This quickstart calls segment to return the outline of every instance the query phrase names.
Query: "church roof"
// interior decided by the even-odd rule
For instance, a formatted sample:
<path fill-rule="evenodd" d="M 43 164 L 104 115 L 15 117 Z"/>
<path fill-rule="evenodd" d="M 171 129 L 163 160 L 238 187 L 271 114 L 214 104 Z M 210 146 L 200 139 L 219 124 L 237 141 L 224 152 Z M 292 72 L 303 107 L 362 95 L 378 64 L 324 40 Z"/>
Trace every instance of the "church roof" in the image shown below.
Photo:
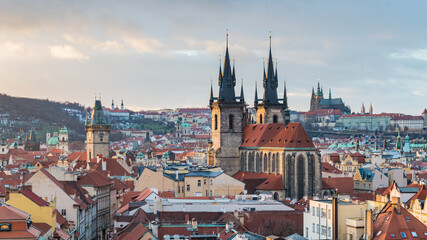
<path fill-rule="evenodd" d="M 344 104 L 341 98 L 334 98 L 332 99 L 321 99 L 320 101 L 320 105 L 344 105 Z"/>
<path fill-rule="evenodd" d="M 286 126 L 282 123 L 273 123 L 269 124 L 251 124 L 246 126 L 243 131 L 243 137 L 242 135 L 243 142 L 241 146 L 243 148 L 247 147 L 250 148 L 262 148 L 273 147 L 277 148 L 298 149 L 316 149 L 313 143 L 301 124 L 302 123 L 290 123 Z"/>

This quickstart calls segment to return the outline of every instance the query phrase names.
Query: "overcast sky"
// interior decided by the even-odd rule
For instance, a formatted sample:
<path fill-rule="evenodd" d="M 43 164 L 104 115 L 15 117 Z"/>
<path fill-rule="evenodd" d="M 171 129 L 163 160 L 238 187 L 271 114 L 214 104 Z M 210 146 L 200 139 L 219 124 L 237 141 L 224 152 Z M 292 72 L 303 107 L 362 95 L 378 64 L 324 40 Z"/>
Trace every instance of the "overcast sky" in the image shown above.
<path fill-rule="evenodd" d="M 235 57 L 238 90 L 243 79 L 246 101 L 253 106 L 255 80 L 260 92 L 262 85 L 263 59 L 267 58 L 271 30 L 273 57 L 277 59 L 280 95 L 283 88 L 283 80 L 287 81 L 289 105 L 292 110 L 308 111 L 311 91 L 319 78 L 325 93 L 332 87 L 332 97 L 340 97 L 355 111 L 359 111 L 363 101 L 367 109 L 371 101 L 375 112 L 399 112 L 419 115 L 427 105 L 427 13 L 427 2 L 423 1 L 202 1 L 15 1 L 0 1 L 0 92 L 15 96 L 32 97 L 62 101 L 78 102 L 87 106 L 93 104 L 95 94 L 101 95 L 103 104 L 109 106 L 113 98 L 118 104 L 122 98 L 126 106 L 136 110 L 183 107 L 207 107 L 211 78 L 217 93 L 219 59 L 224 57 L 226 29 L 229 29 L 230 55 Z"/>

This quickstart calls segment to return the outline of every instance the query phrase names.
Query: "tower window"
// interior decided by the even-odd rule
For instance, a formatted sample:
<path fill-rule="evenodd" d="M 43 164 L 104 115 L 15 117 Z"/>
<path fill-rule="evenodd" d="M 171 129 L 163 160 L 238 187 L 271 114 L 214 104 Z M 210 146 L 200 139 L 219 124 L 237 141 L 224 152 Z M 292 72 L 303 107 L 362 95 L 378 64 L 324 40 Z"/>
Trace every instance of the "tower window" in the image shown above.
<path fill-rule="evenodd" d="M 278 121 L 278 117 L 279 116 L 275 115 L 273 117 L 273 123 L 277 123 Z"/>
<path fill-rule="evenodd" d="M 217 130 L 218 128 L 218 118 L 217 114 L 215 114 L 214 121 L 214 129 Z"/>
<path fill-rule="evenodd" d="M 234 129 L 233 122 L 234 124 L 234 117 L 231 113 L 229 116 L 229 129 L 232 129 L 230 130 Z"/>
<path fill-rule="evenodd" d="M 263 117 L 261 113 L 260 115 L 260 124 L 264 123 L 263 122 Z"/>

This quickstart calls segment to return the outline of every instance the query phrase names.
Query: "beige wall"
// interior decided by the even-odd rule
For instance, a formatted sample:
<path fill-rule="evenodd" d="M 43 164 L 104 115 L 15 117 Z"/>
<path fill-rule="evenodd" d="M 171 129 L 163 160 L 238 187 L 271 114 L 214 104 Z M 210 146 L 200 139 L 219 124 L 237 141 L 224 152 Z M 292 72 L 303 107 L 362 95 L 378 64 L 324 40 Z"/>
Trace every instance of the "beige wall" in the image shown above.
<path fill-rule="evenodd" d="M 66 216 L 64 216 L 68 221 L 72 221 L 77 225 L 77 220 L 78 206 L 72 206 L 78 204 L 66 193 L 65 193 L 63 189 L 58 186 L 45 175 L 41 171 L 37 171 L 25 184 L 31 184 L 33 192 L 45 200 L 50 202 L 56 200 L 57 206 L 56 204 L 56 208 L 61 214 L 62 209 L 66 209 Z"/>
<path fill-rule="evenodd" d="M 146 188 L 155 188 L 159 190 L 160 191 L 177 191 L 177 185 L 174 180 L 172 180 L 163 176 L 163 171 L 159 171 L 155 172 L 147 168 L 145 168 L 143 172 L 141 174 L 138 180 L 136 180 L 135 185 L 135 191 L 141 191 L 145 189 Z"/>

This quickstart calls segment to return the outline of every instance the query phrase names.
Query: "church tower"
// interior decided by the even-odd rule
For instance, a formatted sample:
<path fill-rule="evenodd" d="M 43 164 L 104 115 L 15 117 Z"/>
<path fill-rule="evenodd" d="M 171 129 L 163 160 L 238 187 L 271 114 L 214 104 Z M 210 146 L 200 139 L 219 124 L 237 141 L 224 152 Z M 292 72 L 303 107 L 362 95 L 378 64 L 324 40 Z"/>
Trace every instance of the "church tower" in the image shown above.
<path fill-rule="evenodd" d="M 66 127 L 64 126 L 59 130 L 58 141 L 58 148 L 64 150 L 64 153 L 68 153 L 68 131 Z"/>
<path fill-rule="evenodd" d="M 92 158 L 96 158 L 98 155 L 102 155 L 104 157 L 109 157 L 109 141 L 110 125 L 107 120 L 104 116 L 103 108 L 100 100 L 95 100 L 95 104 L 90 117 L 89 122 L 86 122 L 85 131 L 86 129 L 86 139 L 87 153 L 87 157 L 88 163 Z"/>
<path fill-rule="evenodd" d="M 318 81 L 317 91 L 315 92 L 313 87 L 312 89 L 312 94 L 311 98 L 310 111 L 315 111 L 319 109 L 320 109 L 320 101 L 324 99 L 323 96 L 323 90 L 320 86 L 320 82 Z M 329 99 L 331 99 L 331 92 L 329 92 Z"/>
<path fill-rule="evenodd" d="M 263 83 L 264 93 L 262 99 L 258 99 L 257 93 L 257 89 L 256 89 L 254 106 L 256 110 L 256 120 L 258 124 L 269 123 L 283 123 L 288 124 L 290 120 L 290 112 L 288 108 L 286 93 L 286 83 L 284 89 L 284 95 L 282 99 L 279 100 L 277 92 L 278 85 L 277 66 L 274 70 L 273 61 L 271 47 L 271 35 L 270 38 L 270 46 L 268 62 L 267 69 L 267 74 L 264 67 L 263 79 Z"/>
<path fill-rule="evenodd" d="M 242 131 L 247 122 L 247 114 L 242 85 L 240 96 L 237 97 L 235 93 L 236 78 L 235 71 L 235 67 L 231 68 L 228 46 L 228 35 L 227 33 L 226 46 L 226 50 L 223 67 L 220 66 L 218 79 L 219 91 L 218 97 L 214 97 L 212 85 L 211 88 L 209 105 L 212 113 L 212 146 L 209 150 L 211 154 L 209 154 L 208 163 L 210 165 L 220 166 L 226 173 L 233 173 L 240 170 L 239 148 L 242 141 Z"/>

